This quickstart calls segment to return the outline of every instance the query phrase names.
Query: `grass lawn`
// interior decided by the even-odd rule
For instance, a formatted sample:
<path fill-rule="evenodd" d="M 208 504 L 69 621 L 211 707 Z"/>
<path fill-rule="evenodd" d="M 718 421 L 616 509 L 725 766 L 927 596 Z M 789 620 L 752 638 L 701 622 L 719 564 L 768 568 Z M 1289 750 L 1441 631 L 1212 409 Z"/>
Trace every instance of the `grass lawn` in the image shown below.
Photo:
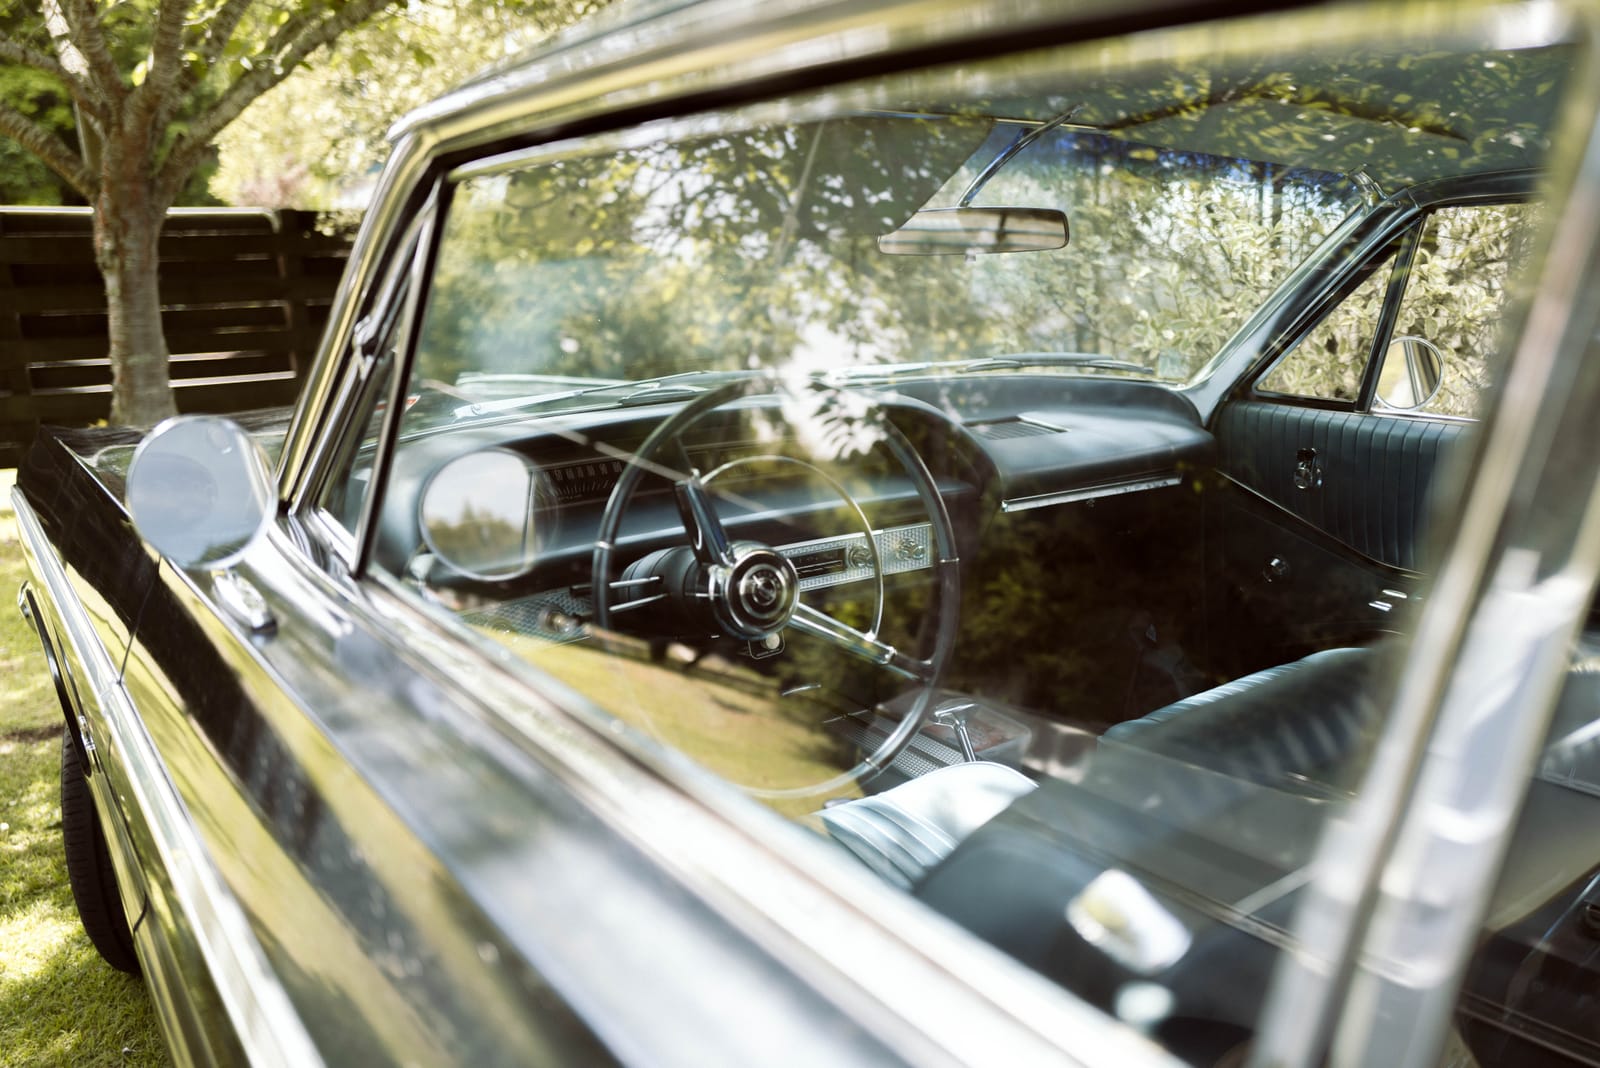
<path fill-rule="evenodd" d="M 117 972 L 100 960 L 82 931 L 69 889 L 60 835 L 59 762 L 62 719 L 35 636 L 15 608 L 15 593 L 26 572 L 9 509 L 10 471 L 0 481 L 0 708 L 0 1067 L 42 1066 L 161 1065 L 169 1064 L 142 981 Z"/>

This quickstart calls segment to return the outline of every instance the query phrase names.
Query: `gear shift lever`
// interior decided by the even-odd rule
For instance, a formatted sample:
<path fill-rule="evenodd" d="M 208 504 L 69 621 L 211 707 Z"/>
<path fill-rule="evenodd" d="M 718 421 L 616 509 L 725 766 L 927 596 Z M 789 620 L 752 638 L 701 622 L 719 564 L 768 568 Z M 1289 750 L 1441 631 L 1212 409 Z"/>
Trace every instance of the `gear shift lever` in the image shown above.
<path fill-rule="evenodd" d="M 955 734 L 965 760 L 969 762 L 977 762 L 977 757 L 967 727 L 967 713 L 975 707 L 972 701 L 955 701 L 941 706 L 934 711 L 931 718 L 934 723 L 952 728 Z"/>

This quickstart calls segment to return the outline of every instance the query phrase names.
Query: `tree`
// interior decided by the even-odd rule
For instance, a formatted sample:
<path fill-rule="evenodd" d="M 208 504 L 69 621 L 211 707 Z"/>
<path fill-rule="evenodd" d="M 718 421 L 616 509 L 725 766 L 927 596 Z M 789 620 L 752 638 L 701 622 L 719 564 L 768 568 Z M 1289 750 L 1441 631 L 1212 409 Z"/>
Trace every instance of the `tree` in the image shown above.
<path fill-rule="evenodd" d="M 28 151 L 94 207 L 94 248 L 106 289 L 113 384 L 111 418 L 115 423 L 150 424 L 173 412 L 158 282 L 158 242 L 165 215 L 196 170 L 211 159 L 215 138 L 254 101 L 311 58 L 397 0 L 300 0 L 292 5 L 256 0 L 131 0 L 103 7 L 94 0 L 41 0 L 37 11 L 9 12 L 0 32 L 0 60 L 45 76 L 61 87 L 74 109 L 77 138 L 70 139 L 14 104 L 0 100 L 0 132 Z"/>
<path fill-rule="evenodd" d="M 326 61 L 304 66 L 249 107 L 217 140 L 219 166 L 210 186 L 227 203 L 323 210 L 343 208 L 360 199 L 363 184 L 370 185 L 387 152 L 386 130 L 403 114 L 446 91 L 466 74 L 524 51 L 555 29 L 598 7 L 594 0 L 498 0 L 494 3 L 410 0 L 402 9 L 383 12 L 348 35 Z"/>

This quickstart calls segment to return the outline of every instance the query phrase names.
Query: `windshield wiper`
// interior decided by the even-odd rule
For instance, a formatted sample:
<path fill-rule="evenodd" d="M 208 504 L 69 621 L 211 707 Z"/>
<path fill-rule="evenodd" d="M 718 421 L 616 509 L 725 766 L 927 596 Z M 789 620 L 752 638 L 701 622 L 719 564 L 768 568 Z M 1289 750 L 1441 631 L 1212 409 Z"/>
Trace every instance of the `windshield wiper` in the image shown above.
<path fill-rule="evenodd" d="M 909 363 L 852 366 L 820 372 L 818 377 L 832 381 L 855 381 L 902 377 L 937 371 L 960 373 L 1028 367 L 1067 367 L 1117 371 L 1154 377 L 1155 370 L 1140 364 L 1090 353 L 1029 352 L 966 359 Z"/>

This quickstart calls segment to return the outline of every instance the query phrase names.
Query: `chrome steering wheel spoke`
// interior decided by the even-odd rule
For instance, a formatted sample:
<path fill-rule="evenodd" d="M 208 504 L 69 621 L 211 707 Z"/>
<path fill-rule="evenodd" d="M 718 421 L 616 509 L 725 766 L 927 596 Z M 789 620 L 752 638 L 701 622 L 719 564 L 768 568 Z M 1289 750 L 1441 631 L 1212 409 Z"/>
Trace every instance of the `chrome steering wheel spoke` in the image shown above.
<path fill-rule="evenodd" d="M 918 659 L 900 651 L 871 634 L 860 631 L 821 611 L 802 603 L 796 603 L 788 625 L 801 632 L 815 636 L 867 661 L 881 666 L 914 681 L 927 683 L 934 677 L 935 665 L 931 662 Z"/>

